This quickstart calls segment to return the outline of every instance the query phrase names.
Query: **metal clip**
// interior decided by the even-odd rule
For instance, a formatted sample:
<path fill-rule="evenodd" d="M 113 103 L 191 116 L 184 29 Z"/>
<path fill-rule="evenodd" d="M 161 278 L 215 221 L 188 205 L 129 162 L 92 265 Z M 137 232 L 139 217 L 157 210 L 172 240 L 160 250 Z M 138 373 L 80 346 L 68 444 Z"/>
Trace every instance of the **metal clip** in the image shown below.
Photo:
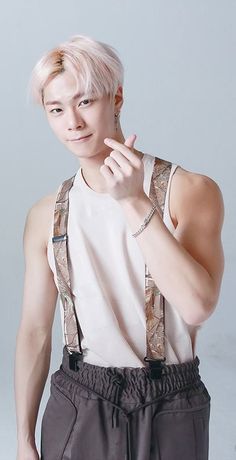
<path fill-rule="evenodd" d="M 66 234 L 62 235 L 54 236 L 53 235 L 52 240 L 53 243 L 66 240 L 68 239 L 68 235 Z"/>
<path fill-rule="evenodd" d="M 69 368 L 74 371 L 78 371 L 79 369 L 78 361 L 82 359 L 82 353 L 77 352 L 73 352 L 69 354 Z"/>
<path fill-rule="evenodd" d="M 163 369 L 163 363 L 166 359 L 167 358 L 156 360 L 145 357 L 144 360 L 144 361 L 149 363 L 150 375 L 152 379 L 157 379 L 161 378 Z"/>

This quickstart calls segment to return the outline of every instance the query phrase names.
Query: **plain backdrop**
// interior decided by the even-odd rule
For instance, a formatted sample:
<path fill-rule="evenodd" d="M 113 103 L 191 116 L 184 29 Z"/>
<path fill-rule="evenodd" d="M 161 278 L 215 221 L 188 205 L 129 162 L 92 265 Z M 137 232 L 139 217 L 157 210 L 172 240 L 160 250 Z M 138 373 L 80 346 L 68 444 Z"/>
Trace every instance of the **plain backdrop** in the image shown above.
<path fill-rule="evenodd" d="M 75 156 L 58 141 L 49 127 L 42 109 L 27 102 L 27 87 L 32 68 L 44 52 L 76 34 L 88 35 L 115 47 L 125 67 L 124 100 L 121 116 L 121 123 L 125 137 L 137 133 L 136 148 L 176 163 L 188 170 L 209 176 L 217 182 L 223 194 L 225 206 L 225 220 L 222 235 L 225 257 L 225 269 L 220 297 L 215 312 L 204 325 L 198 336 L 197 351 L 200 361 L 200 373 L 212 397 L 210 428 L 210 460 L 232 460 L 236 458 L 236 437 L 235 406 L 236 394 L 235 283 L 236 251 L 235 173 L 236 169 L 235 150 L 235 41 L 236 1 L 221 0 L 155 0 L 143 2 L 138 0 L 60 1 L 51 0 L 9 1 L 1 5 L 0 27 L 1 49 L 1 137 L 1 341 L 1 407 L 0 458 L 10 460 L 16 457 L 16 435 L 13 381 L 15 342 L 20 318 L 23 289 L 24 261 L 22 240 L 26 215 L 30 207 L 40 198 L 56 190 L 60 183 L 78 170 L 79 163 Z M 59 316 L 57 308 L 53 331 L 53 349 L 50 374 L 59 366 L 62 353 L 62 340 Z M 41 418 L 49 393 L 49 377 L 40 406 L 36 435 L 39 448 Z"/>

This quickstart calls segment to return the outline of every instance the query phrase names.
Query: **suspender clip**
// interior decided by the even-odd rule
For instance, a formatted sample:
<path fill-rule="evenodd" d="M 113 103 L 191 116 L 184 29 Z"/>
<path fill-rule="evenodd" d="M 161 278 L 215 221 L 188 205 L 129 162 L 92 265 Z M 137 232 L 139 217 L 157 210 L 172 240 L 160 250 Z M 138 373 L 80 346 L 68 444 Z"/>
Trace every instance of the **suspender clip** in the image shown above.
<path fill-rule="evenodd" d="M 77 352 L 73 351 L 73 352 L 69 354 L 69 368 L 74 371 L 78 371 L 79 369 L 78 360 L 79 362 L 82 358 L 82 353 Z"/>
<path fill-rule="evenodd" d="M 151 379 L 157 379 L 161 378 L 163 369 L 163 363 L 166 359 L 167 358 L 161 359 L 151 359 L 146 357 L 145 356 L 144 361 L 149 363 L 149 367 Z"/>
<path fill-rule="evenodd" d="M 52 237 L 52 241 L 53 243 L 66 240 L 68 239 L 68 237 L 67 233 L 63 235 L 54 236 Z"/>

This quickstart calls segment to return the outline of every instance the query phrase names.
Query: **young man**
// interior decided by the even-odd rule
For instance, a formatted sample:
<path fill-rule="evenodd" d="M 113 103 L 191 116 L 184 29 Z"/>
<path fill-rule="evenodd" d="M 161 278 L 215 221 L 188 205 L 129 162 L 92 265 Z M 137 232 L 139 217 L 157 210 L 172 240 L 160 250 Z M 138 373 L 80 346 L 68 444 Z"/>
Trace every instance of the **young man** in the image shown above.
<path fill-rule="evenodd" d="M 24 234 L 24 247 L 26 264 L 22 316 L 17 338 L 15 368 L 15 385 L 18 437 L 17 460 L 39 460 L 35 439 L 35 429 L 39 406 L 50 366 L 52 324 L 59 291 L 63 338 L 63 355 L 61 367 L 51 376 L 51 393 L 42 419 L 40 455 L 42 460 L 132 460 L 208 460 L 210 396 L 199 374 L 199 359 L 195 354 L 197 331 L 213 312 L 218 301 L 224 265 L 221 235 L 224 213 L 222 194 L 217 184 L 209 177 L 188 171 L 164 159 L 139 151 L 134 147 L 136 135 L 124 137 L 119 120 L 123 99 L 123 66 L 112 47 L 84 36 L 76 36 L 44 55 L 34 68 L 31 84 L 33 97 L 42 105 L 51 128 L 60 141 L 79 158 L 80 166 L 75 175 L 62 183 L 56 192 L 39 200 L 28 212 Z"/>

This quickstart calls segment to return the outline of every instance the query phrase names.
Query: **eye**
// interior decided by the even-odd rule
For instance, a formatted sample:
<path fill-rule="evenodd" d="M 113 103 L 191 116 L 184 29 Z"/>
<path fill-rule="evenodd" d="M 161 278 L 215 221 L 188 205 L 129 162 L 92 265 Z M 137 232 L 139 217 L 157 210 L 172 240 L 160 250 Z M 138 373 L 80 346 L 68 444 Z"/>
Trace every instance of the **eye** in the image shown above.
<path fill-rule="evenodd" d="M 86 102 L 90 103 L 88 102 L 92 101 L 92 99 L 86 99 L 82 101 L 81 102 L 79 105 L 82 103 Z M 86 103 L 85 105 L 87 105 Z"/>
<path fill-rule="evenodd" d="M 55 109 L 53 109 L 49 112 L 51 113 L 55 113 L 54 112 L 56 109 L 57 110 L 61 111 L 61 109 L 57 108 Z M 60 113 L 59 112 L 55 112 L 56 113 Z"/>

